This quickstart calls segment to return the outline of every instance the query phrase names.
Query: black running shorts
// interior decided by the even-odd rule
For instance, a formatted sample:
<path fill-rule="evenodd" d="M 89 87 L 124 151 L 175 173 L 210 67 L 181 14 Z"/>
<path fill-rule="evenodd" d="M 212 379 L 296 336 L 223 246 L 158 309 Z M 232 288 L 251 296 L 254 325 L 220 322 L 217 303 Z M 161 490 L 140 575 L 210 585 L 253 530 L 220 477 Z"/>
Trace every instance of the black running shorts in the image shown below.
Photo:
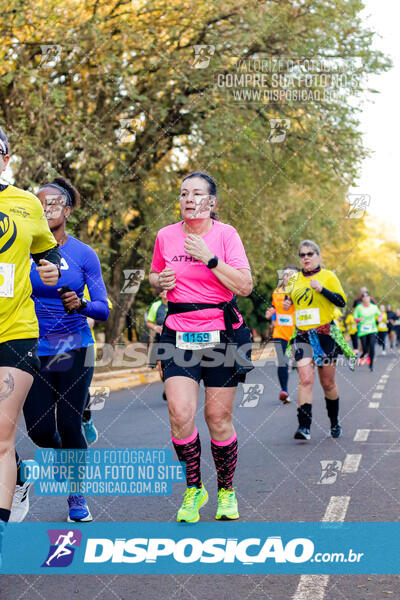
<path fill-rule="evenodd" d="M 251 360 L 251 331 L 243 325 L 234 331 L 237 344 L 237 353 L 235 344 L 229 344 L 225 331 L 220 331 L 220 343 L 213 348 L 201 350 L 189 350 L 176 348 L 176 332 L 164 325 L 159 344 L 158 357 L 161 361 L 161 365 L 164 377 L 164 381 L 171 377 L 178 376 L 188 377 L 198 382 L 202 379 L 205 387 L 237 387 L 239 382 L 245 382 L 246 373 L 252 369 Z M 166 358 L 162 359 L 161 352 L 165 351 Z"/>
<path fill-rule="evenodd" d="M 0 344 L 0 367 L 13 367 L 29 373 L 34 377 L 40 368 L 40 361 L 37 352 L 37 346 L 38 342 L 37 338 L 30 338 L 28 339 L 21 339 L 11 340 L 1 343 Z"/>
<path fill-rule="evenodd" d="M 339 355 L 344 353 L 341 348 L 330 335 L 324 334 L 318 334 L 319 341 L 320 345 L 326 356 L 322 359 L 323 363 L 322 366 L 335 363 Z M 313 350 L 306 333 L 301 333 L 299 332 L 293 341 L 293 351 L 295 360 L 298 361 L 304 358 L 313 358 Z"/>

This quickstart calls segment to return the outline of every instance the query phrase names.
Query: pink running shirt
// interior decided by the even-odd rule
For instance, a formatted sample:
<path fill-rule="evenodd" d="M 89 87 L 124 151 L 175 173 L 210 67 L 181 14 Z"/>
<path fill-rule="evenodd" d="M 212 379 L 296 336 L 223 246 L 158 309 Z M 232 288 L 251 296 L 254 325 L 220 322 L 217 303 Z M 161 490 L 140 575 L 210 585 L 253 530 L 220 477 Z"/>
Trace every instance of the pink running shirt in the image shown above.
<path fill-rule="evenodd" d="M 176 286 L 167 292 L 167 299 L 172 302 L 211 303 L 217 303 L 231 300 L 234 294 L 223 285 L 210 269 L 202 262 L 197 260 L 185 253 L 184 246 L 186 235 L 183 231 L 183 221 L 160 229 L 156 239 L 151 269 L 158 273 L 167 267 L 174 271 L 176 275 Z M 250 269 L 244 248 L 238 233 L 234 227 L 214 220 L 213 225 L 203 238 L 211 252 L 227 264 L 237 269 Z M 166 325 L 176 331 L 197 331 L 225 330 L 223 311 L 215 308 L 167 316 Z M 239 314 L 240 322 L 232 325 L 235 329 L 242 325 L 243 319 Z"/>

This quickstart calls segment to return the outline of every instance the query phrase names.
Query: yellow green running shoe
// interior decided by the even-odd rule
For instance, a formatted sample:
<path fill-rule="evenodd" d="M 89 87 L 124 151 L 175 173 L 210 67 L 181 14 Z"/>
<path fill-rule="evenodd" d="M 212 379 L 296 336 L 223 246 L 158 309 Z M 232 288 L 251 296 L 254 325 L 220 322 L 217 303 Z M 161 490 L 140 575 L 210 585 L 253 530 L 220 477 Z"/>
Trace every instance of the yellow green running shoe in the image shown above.
<path fill-rule="evenodd" d="M 215 519 L 221 520 L 233 520 L 239 518 L 238 505 L 234 489 L 225 489 L 223 488 L 218 491 L 218 506 Z"/>
<path fill-rule="evenodd" d="M 199 521 L 199 511 L 200 507 L 206 504 L 208 500 L 208 494 L 203 484 L 202 487 L 198 488 L 194 486 L 188 487 L 186 489 L 183 502 L 177 514 L 177 522 L 183 522 L 181 521 L 193 523 Z"/>

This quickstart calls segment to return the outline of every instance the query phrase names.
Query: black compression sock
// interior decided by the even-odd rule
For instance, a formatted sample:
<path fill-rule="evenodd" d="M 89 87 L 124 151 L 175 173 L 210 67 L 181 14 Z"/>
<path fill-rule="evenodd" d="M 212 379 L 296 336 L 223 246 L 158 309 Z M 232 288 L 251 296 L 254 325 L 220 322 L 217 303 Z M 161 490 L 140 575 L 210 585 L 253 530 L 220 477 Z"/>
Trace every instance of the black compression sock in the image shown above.
<path fill-rule="evenodd" d="M 6 524 L 9 520 L 9 516 L 10 518 L 11 511 L 7 509 L 0 508 L 0 521 L 6 522 Z"/>
<path fill-rule="evenodd" d="M 22 462 L 20 458 L 16 452 L 17 471 L 17 476 L 16 483 L 18 486 L 22 486 L 24 482 L 21 479 L 21 470 Z"/>
<path fill-rule="evenodd" d="M 312 404 L 308 403 L 305 403 L 299 407 L 297 412 L 298 416 L 298 418 L 299 426 L 305 428 L 310 429 L 312 420 Z"/>
<path fill-rule="evenodd" d="M 327 412 L 331 423 L 331 427 L 335 427 L 338 423 L 339 403 L 339 398 L 332 400 L 325 397 Z"/>

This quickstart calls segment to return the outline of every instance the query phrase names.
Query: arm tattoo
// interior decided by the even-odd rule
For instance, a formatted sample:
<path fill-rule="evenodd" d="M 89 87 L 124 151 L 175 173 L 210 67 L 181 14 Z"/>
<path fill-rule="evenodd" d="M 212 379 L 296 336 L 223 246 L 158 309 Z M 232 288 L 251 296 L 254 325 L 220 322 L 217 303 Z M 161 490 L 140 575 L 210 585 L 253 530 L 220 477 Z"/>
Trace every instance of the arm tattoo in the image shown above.
<path fill-rule="evenodd" d="M 10 396 L 14 390 L 15 385 L 13 376 L 12 376 L 10 372 L 5 379 L 0 383 L 0 402 Z"/>

